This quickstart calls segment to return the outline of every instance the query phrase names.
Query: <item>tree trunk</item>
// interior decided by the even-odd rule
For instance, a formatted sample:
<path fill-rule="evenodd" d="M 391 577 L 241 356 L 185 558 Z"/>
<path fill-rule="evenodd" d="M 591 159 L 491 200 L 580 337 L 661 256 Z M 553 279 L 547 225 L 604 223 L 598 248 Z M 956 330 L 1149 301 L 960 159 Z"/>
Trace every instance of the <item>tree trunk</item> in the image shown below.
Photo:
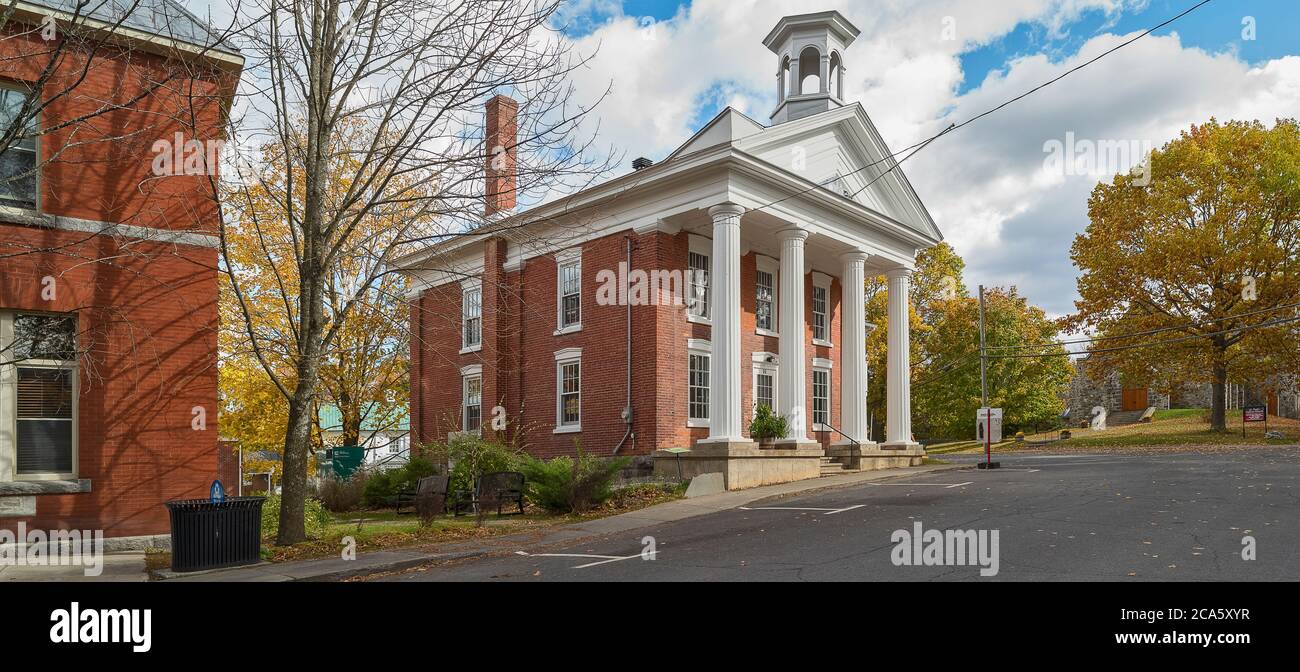
<path fill-rule="evenodd" d="M 306 478 L 309 457 L 311 401 L 301 382 L 295 390 L 294 396 L 290 401 L 288 425 L 283 453 L 283 469 L 279 522 L 276 544 L 283 546 L 306 541 L 305 520 Z"/>
<path fill-rule="evenodd" d="M 1216 343 L 1215 350 L 1215 358 L 1212 370 L 1212 405 L 1210 423 L 1212 431 L 1226 431 L 1226 389 L 1227 367 L 1222 346 Z"/>
<path fill-rule="evenodd" d="M 296 386 L 290 402 L 289 421 L 283 454 L 284 464 L 280 518 L 276 542 L 280 546 L 290 545 L 307 540 L 305 528 L 305 505 L 310 447 L 311 415 L 319 379 L 319 363 L 323 345 L 324 319 L 321 273 L 323 265 L 315 255 L 319 245 L 304 245 L 310 252 L 305 263 L 299 300 L 300 312 L 303 318 L 303 331 L 299 345 Z"/>

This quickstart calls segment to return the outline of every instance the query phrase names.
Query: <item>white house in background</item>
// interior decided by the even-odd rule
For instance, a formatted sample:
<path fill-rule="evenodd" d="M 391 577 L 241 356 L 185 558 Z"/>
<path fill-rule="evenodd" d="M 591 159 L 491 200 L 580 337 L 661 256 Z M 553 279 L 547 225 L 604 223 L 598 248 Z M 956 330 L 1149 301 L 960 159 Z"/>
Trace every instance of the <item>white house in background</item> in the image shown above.
<path fill-rule="evenodd" d="M 836 10 L 784 17 L 762 41 L 772 51 L 777 101 L 768 126 L 728 107 L 658 164 L 638 158 L 632 172 L 556 201 L 515 213 L 515 157 L 507 151 L 504 163 L 485 156 L 487 214 L 476 234 L 438 241 L 395 261 L 410 278 L 413 428 L 418 441 L 439 441 L 455 431 L 482 432 L 494 407 L 511 420 L 505 431 L 536 455 L 572 454 L 577 441 L 588 453 L 653 456 L 656 471 L 686 475 L 721 472 L 728 490 L 818 476 L 825 456 L 851 470 L 918 464 L 925 453 L 911 435 L 908 296 L 916 255 L 943 237 L 861 104 L 844 100 L 845 53 L 860 31 Z M 864 281 L 869 273 L 888 277 L 887 439 L 879 445 L 867 437 Z M 624 263 L 640 273 L 690 273 L 689 297 L 675 304 L 602 301 L 597 287 Z M 485 147 L 515 147 L 517 102 L 501 94 L 486 101 Z M 758 405 L 768 405 L 790 421 L 789 435 L 771 448 L 762 448 L 748 436 L 749 419 Z"/>
<path fill-rule="evenodd" d="M 361 446 L 365 448 L 365 466 L 379 469 L 388 469 L 406 465 L 410 455 L 410 441 L 409 420 L 407 412 L 403 409 L 391 413 L 389 417 L 381 417 L 370 409 L 363 413 L 360 436 Z M 342 423 L 339 411 L 334 405 L 321 405 L 318 415 L 323 445 L 330 448 L 340 447 L 342 439 Z"/>

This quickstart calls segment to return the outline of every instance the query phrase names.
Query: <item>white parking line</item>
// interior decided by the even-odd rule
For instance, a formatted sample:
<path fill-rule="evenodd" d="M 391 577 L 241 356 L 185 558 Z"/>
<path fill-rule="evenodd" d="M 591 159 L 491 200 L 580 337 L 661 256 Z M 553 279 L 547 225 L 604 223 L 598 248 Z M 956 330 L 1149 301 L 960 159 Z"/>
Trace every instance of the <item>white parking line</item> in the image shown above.
<path fill-rule="evenodd" d="M 629 556 L 614 556 L 606 555 L 584 554 L 547 553 L 535 554 L 531 554 L 524 551 L 515 551 L 516 555 L 531 557 L 546 557 L 577 558 L 598 559 L 598 561 L 584 564 L 572 567 L 572 569 L 581 569 L 609 563 L 643 557 L 640 553 Z"/>
<path fill-rule="evenodd" d="M 970 484 L 974 482 L 954 483 L 879 483 L 869 482 L 869 485 L 878 486 L 901 486 L 906 487 L 929 486 L 938 486 L 946 488 L 956 487 Z"/>
<path fill-rule="evenodd" d="M 751 511 L 764 510 L 797 511 L 807 511 L 820 512 L 829 515 L 852 510 L 866 506 L 865 504 L 859 504 L 841 508 L 807 507 L 737 507 L 741 510 Z"/>
<path fill-rule="evenodd" d="M 741 510 L 781 510 L 804 511 L 810 511 L 829 512 L 836 511 L 838 509 L 814 507 L 745 507 L 737 507 Z"/>

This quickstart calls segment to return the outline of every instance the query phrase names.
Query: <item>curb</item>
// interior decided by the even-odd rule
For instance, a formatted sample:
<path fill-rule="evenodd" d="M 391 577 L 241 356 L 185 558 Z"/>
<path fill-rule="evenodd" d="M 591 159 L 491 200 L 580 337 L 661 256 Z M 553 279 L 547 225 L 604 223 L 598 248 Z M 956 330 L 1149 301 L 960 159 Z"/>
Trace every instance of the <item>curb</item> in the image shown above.
<path fill-rule="evenodd" d="M 908 467 L 906 473 L 885 473 L 893 470 L 854 473 L 793 482 L 807 485 L 776 493 L 755 492 L 767 488 L 790 487 L 788 483 L 720 493 L 688 500 L 680 499 L 618 515 L 554 528 L 539 538 L 520 543 L 523 548 L 538 548 L 670 523 L 733 509 L 761 502 L 856 486 L 868 482 L 890 480 L 971 468 L 971 464 L 953 464 Z M 275 569 L 283 564 L 265 562 L 242 567 L 217 569 L 179 574 L 166 569 L 154 571 L 153 576 L 158 580 L 291 582 L 333 582 L 377 574 L 401 571 L 437 562 L 482 557 L 511 552 L 502 548 L 485 547 L 469 550 L 425 554 L 325 571 L 307 576 L 293 576 Z M 680 515 L 662 519 L 645 514 L 659 507 L 675 506 L 686 508 Z M 263 568 L 267 573 L 245 579 L 231 579 L 221 575 L 251 568 Z M 728 500 L 726 504 L 710 506 L 709 500 Z M 833 483 L 817 483 L 824 478 L 843 480 Z M 404 552 L 401 548 L 390 552 Z"/>
<path fill-rule="evenodd" d="M 483 549 L 478 550 L 435 554 L 417 558 L 412 558 L 358 567 L 299 578 L 286 578 L 286 582 L 337 582 L 357 577 L 389 572 L 396 572 L 436 562 L 478 557 L 489 555 L 490 551 Z"/>

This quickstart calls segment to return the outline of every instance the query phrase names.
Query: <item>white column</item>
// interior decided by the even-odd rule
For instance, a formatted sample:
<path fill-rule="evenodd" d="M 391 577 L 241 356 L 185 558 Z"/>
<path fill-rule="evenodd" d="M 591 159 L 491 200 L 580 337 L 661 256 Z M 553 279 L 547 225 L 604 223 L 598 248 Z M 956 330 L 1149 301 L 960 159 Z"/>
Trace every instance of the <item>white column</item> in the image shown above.
<path fill-rule="evenodd" d="M 789 432 L 785 442 L 807 442 L 806 370 L 805 349 L 806 327 L 805 277 L 804 272 L 804 244 L 809 232 L 795 228 L 780 231 L 779 238 L 781 243 L 780 256 L 778 307 L 779 315 L 779 350 L 780 366 L 778 378 L 779 391 L 778 396 L 779 413 L 788 418 Z"/>
<path fill-rule="evenodd" d="M 910 333 L 908 299 L 911 269 L 897 268 L 887 272 L 888 294 L 887 409 L 886 448 L 903 448 L 912 443 L 910 421 L 910 368 L 909 349 Z"/>
<path fill-rule="evenodd" d="M 867 383 L 865 311 L 864 307 L 865 253 L 857 251 L 843 254 L 841 318 L 842 369 L 841 376 L 840 428 L 843 434 L 862 444 L 869 443 L 866 411 Z M 837 443 L 849 443 L 844 439 Z"/>
<path fill-rule="evenodd" d="M 742 435 L 741 396 L 741 375 L 740 224 L 743 207 L 731 202 L 709 208 L 708 212 L 713 221 L 712 271 L 708 280 L 712 294 L 710 308 L 712 325 L 710 369 L 710 434 L 708 442 L 743 442 L 748 440 Z"/>

